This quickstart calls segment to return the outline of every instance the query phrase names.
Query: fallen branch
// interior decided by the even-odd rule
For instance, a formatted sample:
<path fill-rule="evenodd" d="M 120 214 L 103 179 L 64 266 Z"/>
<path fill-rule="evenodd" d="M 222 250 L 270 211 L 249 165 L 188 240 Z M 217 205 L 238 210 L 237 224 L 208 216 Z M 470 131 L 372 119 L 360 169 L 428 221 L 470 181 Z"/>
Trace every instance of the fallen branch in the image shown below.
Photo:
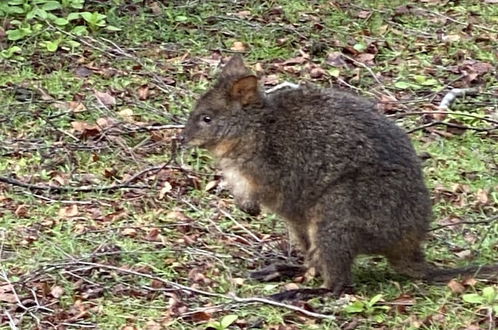
<path fill-rule="evenodd" d="M 69 266 L 85 266 L 116 271 L 120 273 L 128 274 L 142 277 L 157 281 L 179 290 L 199 294 L 205 296 L 219 298 L 241 304 L 252 303 L 258 303 L 270 305 L 287 309 L 298 312 L 310 317 L 321 319 L 335 320 L 335 316 L 313 312 L 296 306 L 283 303 L 264 298 L 258 297 L 242 298 L 235 295 L 228 295 L 210 292 L 183 285 L 175 282 L 169 281 L 157 276 L 109 265 L 97 263 L 80 261 L 76 261 L 72 262 L 51 265 L 52 267 L 61 268 Z"/>
<path fill-rule="evenodd" d="M 477 88 L 454 88 L 448 92 L 443 98 L 440 103 L 438 107 L 442 110 L 448 109 L 455 100 L 457 97 L 471 94 L 475 94 L 479 91 L 478 90 Z"/>
<path fill-rule="evenodd" d="M 373 70 L 367 65 L 349 56 L 342 53 L 340 55 L 350 61 L 354 63 L 356 64 L 354 65 L 360 66 L 367 70 L 373 78 L 386 94 L 395 100 L 396 98 L 384 85 L 379 79 Z"/>
<path fill-rule="evenodd" d="M 154 166 L 145 169 L 137 173 L 123 183 L 105 186 L 92 186 L 74 187 L 64 186 L 44 185 L 40 185 L 32 184 L 20 181 L 16 179 L 10 177 L 0 176 L 0 182 L 33 190 L 49 191 L 62 192 L 93 192 L 110 191 L 118 189 L 122 189 L 126 188 L 133 189 L 150 189 L 150 186 L 144 185 L 136 185 L 130 184 L 134 181 L 143 175 L 149 172 L 155 171 L 159 171 L 164 168 L 168 167 L 167 163 L 162 165 Z M 177 168 L 175 165 L 173 168 Z"/>
<path fill-rule="evenodd" d="M 138 126 L 135 128 L 130 129 L 130 132 L 138 132 L 163 130 L 172 129 L 182 129 L 186 126 L 184 125 L 179 124 L 177 125 L 154 125 L 142 126 Z"/>
<path fill-rule="evenodd" d="M 41 185 L 31 184 L 24 182 L 8 177 L 0 176 L 0 182 L 33 190 L 51 191 L 60 192 L 83 192 L 106 191 L 110 191 L 118 189 L 128 188 L 133 189 L 149 189 L 149 186 L 141 185 L 132 185 L 128 183 L 124 183 L 120 184 L 105 186 L 100 186 L 94 187 L 90 186 L 76 187 L 61 186 L 45 185 Z"/>
<path fill-rule="evenodd" d="M 410 112 L 400 113 L 389 115 L 387 115 L 387 117 L 394 118 L 400 118 L 408 116 L 419 115 L 445 114 L 450 115 L 460 116 L 472 118 L 496 124 L 498 125 L 498 120 L 494 120 L 494 119 L 477 115 L 466 113 L 461 112 L 443 111 L 416 111 L 414 112 Z"/>
<path fill-rule="evenodd" d="M 486 220 L 472 221 L 466 221 L 451 223 L 443 225 L 440 225 L 432 228 L 428 231 L 435 231 L 443 228 L 465 224 L 473 225 L 476 224 L 488 224 L 498 221 L 498 215 L 496 216 L 494 216 Z"/>
<path fill-rule="evenodd" d="M 467 130 L 473 130 L 481 132 L 487 132 L 495 130 L 498 130 L 498 126 L 488 127 L 490 128 L 484 128 L 474 127 L 456 124 L 448 122 L 440 121 L 434 121 L 414 128 L 407 131 L 408 134 L 412 133 L 416 131 L 428 128 L 434 126 L 442 125 L 445 126 L 455 128 Z"/>
<path fill-rule="evenodd" d="M 219 212 L 223 214 L 226 218 L 230 219 L 236 226 L 240 228 L 250 236 L 257 242 L 261 242 L 261 239 L 258 237 L 248 229 L 245 227 L 240 223 L 233 217 L 227 212 L 223 210 L 220 208 L 218 208 Z"/>

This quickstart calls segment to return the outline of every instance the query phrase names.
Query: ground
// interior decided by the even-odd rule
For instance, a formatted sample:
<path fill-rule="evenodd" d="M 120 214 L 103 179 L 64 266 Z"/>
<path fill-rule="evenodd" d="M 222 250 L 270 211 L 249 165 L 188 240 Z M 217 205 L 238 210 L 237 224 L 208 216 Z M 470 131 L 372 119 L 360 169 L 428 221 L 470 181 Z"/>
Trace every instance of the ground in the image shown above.
<path fill-rule="evenodd" d="M 275 260 L 293 259 L 283 221 L 270 214 L 250 218 L 234 206 L 232 197 L 222 186 L 211 156 L 202 150 L 182 150 L 174 139 L 199 94 L 210 85 L 221 61 L 240 51 L 267 89 L 281 82 L 309 82 L 343 89 L 378 100 L 378 109 L 407 130 L 424 162 L 424 173 L 434 201 L 434 223 L 427 245 L 428 257 L 439 266 L 493 263 L 498 259 L 498 83 L 496 73 L 498 54 L 498 1 L 324 1 L 152 1 L 12 0 L 0 3 L 0 156 L 0 327 L 14 329 L 95 327 L 105 329 L 335 329 L 417 329 L 491 329 L 498 326 L 498 288 L 497 283 L 458 278 L 444 286 L 435 286 L 403 278 L 393 273 L 381 257 L 360 258 L 355 267 L 355 293 L 341 298 L 319 297 L 307 301 L 287 302 L 281 306 L 257 299 L 292 287 L 319 287 L 321 281 L 311 275 L 280 282 L 258 283 L 246 278 L 248 272 Z M 453 88 L 472 88 L 449 104 L 441 101 Z"/>

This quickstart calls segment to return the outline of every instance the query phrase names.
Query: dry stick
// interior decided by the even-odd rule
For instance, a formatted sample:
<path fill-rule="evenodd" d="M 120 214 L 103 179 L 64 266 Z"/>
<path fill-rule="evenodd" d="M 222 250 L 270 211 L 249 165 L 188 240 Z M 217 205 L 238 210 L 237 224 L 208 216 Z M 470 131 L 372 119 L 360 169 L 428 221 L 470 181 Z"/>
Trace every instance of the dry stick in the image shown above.
<path fill-rule="evenodd" d="M 32 197 L 38 198 L 49 203 L 72 204 L 85 205 L 91 205 L 95 203 L 94 201 L 90 201 L 84 200 L 86 201 L 74 200 L 63 200 L 53 199 L 45 196 L 32 193 L 26 191 L 25 194 L 29 196 L 34 196 Z M 99 201 L 98 203 L 103 204 L 107 206 L 111 206 L 111 204 L 103 203 Z"/>
<path fill-rule="evenodd" d="M 58 186 L 48 185 L 39 185 L 31 184 L 14 179 L 8 177 L 0 176 L 0 182 L 33 190 L 55 191 L 60 192 L 85 192 L 102 191 L 106 191 L 126 188 L 135 189 L 149 189 L 149 186 L 139 185 L 132 185 L 127 182 L 120 184 L 106 186 L 94 187 L 89 186 L 79 187 Z"/>
<path fill-rule="evenodd" d="M 0 181 L 5 183 L 33 190 L 40 190 L 64 192 L 82 192 L 105 191 L 128 188 L 133 189 L 150 189 L 150 186 L 142 185 L 132 185 L 131 183 L 146 173 L 153 171 L 159 171 L 164 168 L 169 168 L 168 163 L 165 164 L 154 166 L 145 169 L 137 173 L 123 183 L 113 185 L 105 186 L 98 186 L 72 187 L 64 186 L 42 185 L 38 185 L 26 183 L 9 177 L 0 176 Z M 178 169 L 182 169 L 177 166 L 171 166 L 171 168 Z"/>
<path fill-rule="evenodd" d="M 432 228 L 428 231 L 434 231 L 447 227 L 460 225 L 465 224 L 473 225 L 474 224 L 489 224 L 494 222 L 498 220 L 498 215 L 496 215 L 486 220 L 472 221 L 465 221 L 453 223 L 437 226 L 433 228 Z"/>
<path fill-rule="evenodd" d="M 122 273 L 143 277 L 163 283 L 178 290 L 182 290 L 206 296 L 219 298 L 233 301 L 237 303 L 259 303 L 266 304 L 283 308 L 298 312 L 314 318 L 335 320 L 335 316 L 312 312 L 296 306 L 283 303 L 264 298 L 257 297 L 243 298 L 233 295 L 228 295 L 210 292 L 190 287 L 166 280 L 160 277 L 110 265 L 90 262 L 76 261 L 78 262 L 71 262 L 59 264 L 55 264 L 56 267 L 62 267 L 74 265 L 75 266 L 81 266 L 83 265 L 98 268 L 112 270 Z"/>
<path fill-rule="evenodd" d="M 484 128 L 474 127 L 461 125 L 442 121 L 434 121 L 436 122 L 431 122 L 414 128 L 406 131 L 409 134 L 414 132 L 420 130 L 434 126 L 442 125 L 455 128 L 467 130 L 473 130 L 481 132 L 487 132 L 495 130 L 498 130 L 498 126 L 494 127 Z"/>
<path fill-rule="evenodd" d="M 460 96 L 464 96 L 468 94 L 474 94 L 478 92 L 478 88 L 454 88 L 444 96 L 439 105 L 440 110 L 448 109 L 455 100 L 456 98 Z"/>
<path fill-rule="evenodd" d="M 108 39 L 104 38 L 100 38 L 115 48 L 111 50 L 115 50 L 118 54 L 130 59 L 134 60 L 137 63 L 144 68 L 146 67 L 146 64 L 140 59 L 132 54 L 129 53 L 124 50 L 118 45 L 112 41 Z M 172 88 L 172 87 L 165 84 L 161 77 L 157 75 L 157 74 L 153 72 L 149 72 L 149 73 L 152 77 L 153 81 L 156 83 L 156 87 L 162 91 L 166 93 L 170 93 L 171 92 L 167 90 Z M 95 42 L 97 40 L 89 38 Z M 106 44 L 105 46 L 109 48 Z"/>
<path fill-rule="evenodd" d="M 227 212 L 223 210 L 220 208 L 217 209 L 225 216 L 225 217 L 229 219 L 233 222 L 240 228 L 252 237 L 255 241 L 260 242 L 261 242 L 261 239 L 259 238 L 253 233 L 248 229 L 245 227 L 240 223 L 232 216 Z"/>
<path fill-rule="evenodd" d="M 154 125 L 142 126 L 138 126 L 135 128 L 130 129 L 130 132 L 136 132 L 149 131 L 153 131 L 169 129 L 182 129 L 186 126 L 184 125 L 179 124 L 177 125 Z"/>
<path fill-rule="evenodd" d="M 489 122 L 491 123 L 498 124 L 498 120 L 495 120 L 490 118 L 472 114 L 460 112 L 444 111 L 413 111 L 415 112 L 410 112 L 388 115 L 387 116 L 387 117 L 396 118 L 401 118 L 406 116 L 419 115 L 444 114 L 467 117 Z"/>
<path fill-rule="evenodd" d="M 456 82 L 461 79 L 465 77 L 465 74 L 462 74 L 457 77 L 448 82 L 448 83 L 439 90 L 433 93 L 429 99 L 430 102 L 432 103 L 439 93 L 440 93 L 449 88 Z"/>
<path fill-rule="evenodd" d="M 384 92 L 394 100 L 396 99 L 394 95 L 388 90 L 386 89 L 384 85 L 378 78 L 370 67 L 363 63 L 347 55 L 341 53 L 341 56 L 345 58 L 362 67 L 367 70 L 377 83 L 384 91 Z"/>
<path fill-rule="evenodd" d="M 475 94 L 479 90 L 475 88 L 454 88 L 444 96 L 439 105 L 438 108 L 442 110 L 447 110 L 455 100 L 457 97 L 466 95 L 467 94 Z M 436 121 L 429 123 L 425 124 L 407 131 L 407 133 L 411 133 L 420 130 L 430 127 L 438 125 L 443 125 L 456 128 L 463 129 L 468 129 L 483 132 L 487 132 L 492 131 L 498 129 L 498 125 L 486 128 L 471 127 L 452 123 L 441 121 Z M 476 118 L 497 124 L 498 124 L 498 121 L 490 119 L 469 114 L 464 114 L 467 116 Z M 452 113 L 445 111 L 438 111 L 441 113 Z M 438 113 L 438 112 L 421 112 L 424 113 Z"/>
<path fill-rule="evenodd" d="M 460 21 L 450 17 L 437 12 L 428 10 L 424 8 L 417 8 L 418 10 L 427 12 L 428 13 L 437 16 L 442 17 L 455 23 L 462 25 L 468 26 L 470 24 L 467 22 Z M 485 31 L 494 33 L 498 33 L 498 30 L 493 29 L 482 25 L 471 25 L 474 27 Z"/>

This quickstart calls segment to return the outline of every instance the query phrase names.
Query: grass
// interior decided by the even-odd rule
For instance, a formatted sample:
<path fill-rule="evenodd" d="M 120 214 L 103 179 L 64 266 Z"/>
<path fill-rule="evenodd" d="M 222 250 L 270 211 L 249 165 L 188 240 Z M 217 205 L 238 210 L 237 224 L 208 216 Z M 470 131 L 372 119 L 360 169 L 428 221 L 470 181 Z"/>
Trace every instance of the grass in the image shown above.
<path fill-rule="evenodd" d="M 183 123 L 197 96 L 208 87 L 221 56 L 230 56 L 235 41 L 244 43 L 246 62 L 279 81 L 308 81 L 325 86 L 332 85 L 384 101 L 379 109 L 389 115 L 432 110 L 451 87 L 481 87 L 477 95 L 458 98 L 450 110 L 496 118 L 498 85 L 494 64 L 497 60 L 496 4 L 465 0 L 455 3 L 424 2 L 413 6 L 401 1 L 354 2 L 306 1 L 173 2 L 159 6 L 156 12 L 138 2 L 117 0 L 110 4 L 87 0 L 85 10 L 107 14 L 107 23 L 120 28 L 120 32 L 96 31 L 87 38 L 74 37 L 82 47 L 49 53 L 40 46 L 40 34 L 19 42 L 23 52 L 1 63 L 0 80 L 0 175 L 37 185 L 102 187 L 122 183 L 151 165 L 168 164 L 164 169 L 146 172 L 132 183 L 147 189 L 127 188 L 86 192 L 62 192 L 32 190 L 0 183 L 0 305 L 3 311 L 0 328 L 95 327 L 106 329 L 196 329 L 253 328 L 280 329 L 375 328 L 472 329 L 497 327 L 497 316 L 487 312 L 498 303 L 474 304 L 463 301 L 463 294 L 478 292 L 488 286 L 498 289 L 495 283 L 460 281 L 461 290 L 404 279 L 393 273 L 380 257 L 361 257 L 355 267 L 355 294 L 348 297 L 350 302 L 320 297 L 297 305 L 336 316 L 336 320 L 321 320 L 269 305 L 237 304 L 223 298 L 175 290 L 146 274 L 206 291 L 248 297 L 267 295 L 283 290 L 290 283 L 300 286 L 320 286 L 318 279 L 259 284 L 246 278 L 247 272 L 272 260 L 296 257 L 289 253 L 284 223 L 271 214 L 250 218 L 236 208 L 229 193 L 218 188 L 220 177 L 209 154 L 202 150 L 176 150 L 173 146 L 174 129 L 151 129 L 151 125 L 167 125 Z M 493 263 L 498 252 L 498 222 L 468 224 L 496 217 L 498 206 L 498 140 L 496 131 L 480 132 L 436 126 L 410 134 L 419 152 L 431 154 L 423 166 L 434 200 L 435 226 L 454 224 L 431 232 L 427 247 L 429 259 L 443 266 Z M 452 114 L 439 119 L 470 127 L 489 127 L 492 123 Z M 401 115 L 398 124 L 410 130 L 435 119 L 429 116 Z M 380 293 L 383 299 L 372 307 L 348 312 L 347 305 L 358 301 L 364 305 Z M 338 51 L 354 59 L 336 62 L 333 57 Z M 226 315 L 238 316 L 231 324 L 221 322 Z M 114 97 L 115 101 L 99 99 L 97 92 Z M 14 43 L 0 39 L 0 48 Z M 296 64 L 282 64 L 288 59 L 299 59 Z M 392 96 L 398 100 L 394 107 L 388 102 Z M 122 272 L 104 266 L 120 267 Z M 127 270 L 146 275 L 131 275 Z M 13 282 L 16 293 L 7 285 Z"/>

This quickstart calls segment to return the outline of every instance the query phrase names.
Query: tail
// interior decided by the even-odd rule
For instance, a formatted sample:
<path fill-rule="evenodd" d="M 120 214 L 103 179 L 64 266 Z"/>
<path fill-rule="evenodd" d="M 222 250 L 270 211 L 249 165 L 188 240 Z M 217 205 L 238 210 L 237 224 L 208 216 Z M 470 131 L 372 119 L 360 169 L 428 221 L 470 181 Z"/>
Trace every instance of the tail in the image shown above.
<path fill-rule="evenodd" d="M 498 264 L 493 265 L 475 266 L 469 266 L 465 267 L 448 269 L 442 268 L 438 268 L 434 266 L 429 269 L 424 276 L 423 280 L 430 282 L 437 283 L 446 283 L 451 280 L 457 277 L 474 277 L 478 279 L 487 280 L 498 280 Z"/>

